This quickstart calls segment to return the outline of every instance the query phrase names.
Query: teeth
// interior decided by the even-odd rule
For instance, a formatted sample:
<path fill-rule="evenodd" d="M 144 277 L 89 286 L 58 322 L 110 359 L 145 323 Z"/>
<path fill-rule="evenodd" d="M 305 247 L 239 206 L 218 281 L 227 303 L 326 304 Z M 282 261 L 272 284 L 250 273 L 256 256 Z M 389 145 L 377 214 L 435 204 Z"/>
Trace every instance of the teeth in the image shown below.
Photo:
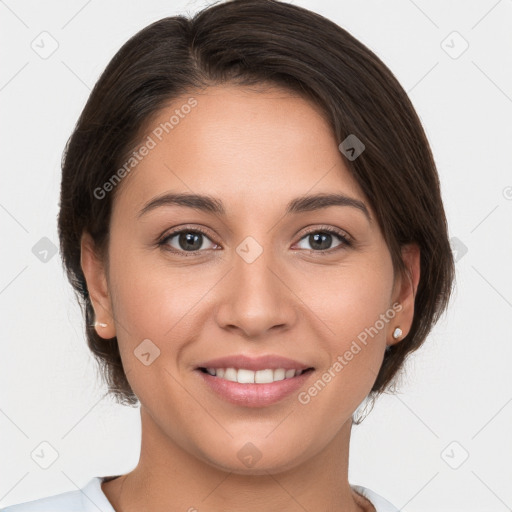
<path fill-rule="evenodd" d="M 254 371 L 246 369 L 224 368 L 207 368 L 206 370 L 210 375 L 219 377 L 233 382 L 244 383 L 270 383 L 298 376 L 302 374 L 303 370 L 286 369 L 282 368 L 276 369 L 275 370 L 269 369 Z"/>

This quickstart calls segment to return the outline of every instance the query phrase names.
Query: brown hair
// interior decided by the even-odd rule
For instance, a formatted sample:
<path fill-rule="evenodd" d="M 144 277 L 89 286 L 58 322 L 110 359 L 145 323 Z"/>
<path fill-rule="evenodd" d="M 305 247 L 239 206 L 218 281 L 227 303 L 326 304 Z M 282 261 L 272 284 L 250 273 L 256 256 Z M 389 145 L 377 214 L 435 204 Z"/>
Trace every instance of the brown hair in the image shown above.
<path fill-rule="evenodd" d="M 365 144 L 365 151 L 354 160 L 345 157 L 346 165 L 363 190 L 374 211 L 391 254 L 395 271 L 406 272 L 400 252 L 401 245 L 414 242 L 420 246 L 421 275 L 415 298 L 415 316 L 409 333 L 402 341 L 389 347 L 370 394 L 375 397 L 386 388 L 409 354 L 420 346 L 447 305 L 454 276 L 454 267 L 436 167 L 430 147 L 420 121 L 406 93 L 392 73 L 373 52 L 333 22 L 304 8 L 274 0 L 234 0 L 210 6 L 190 18 L 179 16 L 164 18 L 146 27 L 127 41 L 112 59 L 96 84 L 68 142 L 63 156 L 60 207 L 58 226 L 63 263 L 68 277 L 84 310 L 88 345 L 99 363 L 110 392 L 122 403 L 132 405 L 139 403 L 124 374 L 116 337 L 106 341 L 98 336 L 93 326 L 94 312 L 80 263 L 80 239 L 84 230 L 90 233 L 103 255 L 107 256 L 108 231 L 112 205 L 118 187 L 99 200 L 94 192 L 110 179 L 137 143 L 144 123 L 175 98 L 194 89 L 228 82 L 242 85 L 273 84 L 297 91 L 322 108 L 340 144 L 351 133 Z"/>

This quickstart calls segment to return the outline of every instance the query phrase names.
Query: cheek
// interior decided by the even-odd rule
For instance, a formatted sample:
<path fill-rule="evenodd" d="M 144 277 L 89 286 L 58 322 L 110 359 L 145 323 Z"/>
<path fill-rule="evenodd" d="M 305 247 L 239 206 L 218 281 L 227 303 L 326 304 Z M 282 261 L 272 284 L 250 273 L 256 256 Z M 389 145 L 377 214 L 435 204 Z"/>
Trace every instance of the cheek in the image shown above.
<path fill-rule="evenodd" d="M 198 279 L 197 273 L 177 269 L 161 263 L 155 263 L 136 250 L 131 251 L 124 248 L 120 252 L 111 251 L 110 284 L 112 291 L 112 300 L 117 330 L 117 336 L 124 369 L 132 389 L 144 404 L 152 404 L 154 410 L 160 408 L 154 389 L 167 389 L 169 402 L 186 401 L 186 396 L 181 394 L 180 387 L 175 385 L 174 379 L 180 373 L 182 358 L 187 346 L 200 336 L 201 323 L 196 316 L 205 303 L 203 298 L 206 288 L 211 288 L 216 283 Z"/>
<path fill-rule="evenodd" d="M 348 265 L 343 264 L 335 269 L 331 268 L 324 276 L 312 275 L 307 285 L 310 289 L 307 295 L 312 310 L 318 313 L 332 331 L 333 338 L 344 340 L 354 337 L 372 326 L 391 306 L 393 279 L 393 271 L 390 259 L 381 257 Z M 380 330 L 385 330 L 379 321 Z"/>
<path fill-rule="evenodd" d="M 308 305 L 329 329 L 321 329 L 326 335 L 318 339 L 318 343 L 330 356 L 330 376 L 326 374 L 326 380 L 336 381 L 333 387 L 339 391 L 359 394 L 364 397 L 373 383 L 378 373 L 395 313 L 391 303 L 393 280 L 393 269 L 390 259 L 380 257 L 365 264 L 341 266 L 335 271 L 331 270 L 327 278 L 308 279 L 308 286 L 316 285 L 315 292 L 308 294 Z"/>
<path fill-rule="evenodd" d="M 183 272 L 161 266 L 157 267 L 144 264 L 142 259 L 134 258 L 130 260 L 125 259 L 122 267 L 120 266 L 112 273 L 113 295 L 114 308 L 117 322 L 126 326 L 131 338 L 153 338 L 159 340 L 172 337 L 174 332 L 182 329 L 189 321 L 188 316 L 193 315 L 193 309 L 204 294 L 205 288 L 213 287 L 214 281 L 210 285 L 207 281 L 198 279 L 197 273 Z"/>

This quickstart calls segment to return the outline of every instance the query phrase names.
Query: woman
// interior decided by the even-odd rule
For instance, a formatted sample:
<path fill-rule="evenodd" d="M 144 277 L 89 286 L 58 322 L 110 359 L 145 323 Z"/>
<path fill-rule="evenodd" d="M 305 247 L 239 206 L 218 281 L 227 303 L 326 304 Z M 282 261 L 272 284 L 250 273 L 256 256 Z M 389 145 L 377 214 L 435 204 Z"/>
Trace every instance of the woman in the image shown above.
<path fill-rule="evenodd" d="M 120 49 L 99 79 L 67 145 L 63 166 L 59 227 L 64 266 L 85 310 L 87 343 L 102 366 L 111 393 L 126 405 L 141 405 L 142 441 L 139 464 L 128 474 L 93 478 L 83 489 L 9 507 L 7 512 L 85 510 L 127 512 L 144 510 L 345 511 L 397 511 L 395 507 L 371 490 L 348 482 L 348 456 L 353 414 L 365 398 L 374 398 L 387 389 L 408 355 L 420 346 L 448 303 L 453 277 L 453 264 L 435 164 L 423 128 L 406 94 L 388 68 L 371 51 L 334 23 L 304 8 L 271 0 L 237 0 L 212 6 L 189 19 L 179 16 L 163 19 L 140 31 Z"/>

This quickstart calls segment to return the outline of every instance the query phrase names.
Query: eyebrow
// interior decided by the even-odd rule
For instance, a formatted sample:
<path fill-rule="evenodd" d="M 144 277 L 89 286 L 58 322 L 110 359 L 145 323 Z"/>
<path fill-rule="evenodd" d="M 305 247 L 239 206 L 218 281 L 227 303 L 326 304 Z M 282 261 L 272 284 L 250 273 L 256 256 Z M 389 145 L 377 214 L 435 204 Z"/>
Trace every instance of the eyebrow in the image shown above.
<path fill-rule="evenodd" d="M 138 214 L 138 218 L 150 211 L 163 206 L 179 206 L 186 207 L 205 212 L 225 216 L 226 212 L 222 202 L 220 199 L 207 195 L 180 193 L 165 193 L 147 202 Z M 314 211 L 334 206 L 346 206 L 355 208 L 361 211 L 371 223 L 371 217 L 367 207 L 362 201 L 342 194 L 326 193 L 321 193 L 317 194 L 295 198 L 289 202 L 286 208 L 285 215 Z"/>

